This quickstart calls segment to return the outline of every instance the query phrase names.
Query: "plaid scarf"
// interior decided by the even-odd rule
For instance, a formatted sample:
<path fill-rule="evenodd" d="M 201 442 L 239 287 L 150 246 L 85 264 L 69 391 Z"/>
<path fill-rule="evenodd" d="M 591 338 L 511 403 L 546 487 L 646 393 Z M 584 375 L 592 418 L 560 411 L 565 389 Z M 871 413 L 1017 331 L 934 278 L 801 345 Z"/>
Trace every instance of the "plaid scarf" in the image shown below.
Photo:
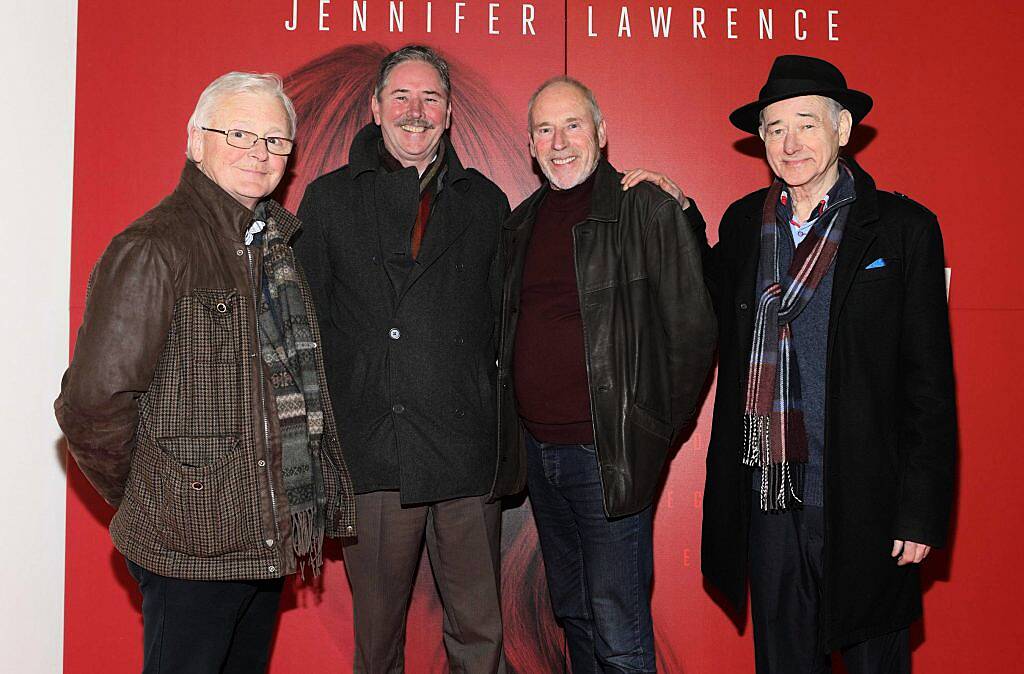
<path fill-rule="evenodd" d="M 262 235 L 263 267 L 261 300 L 258 321 L 262 347 L 262 357 L 268 368 L 280 426 L 284 488 L 291 517 L 293 550 L 303 571 L 307 561 L 317 575 L 322 564 L 322 543 L 325 526 L 325 494 L 319 452 L 324 423 L 316 364 L 316 352 L 293 252 L 274 219 L 267 216 L 266 201 L 257 206 L 254 218 L 267 223 Z"/>
<path fill-rule="evenodd" d="M 798 366 L 793 347 L 792 322 L 807 305 L 835 258 L 842 237 L 850 202 L 854 198 L 852 173 L 840 164 L 840 178 L 829 194 L 830 206 L 821 213 L 806 238 L 797 248 L 785 277 L 781 276 L 779 248 L 779 223 L 789 226 L 792 207 L 782 197 L 784 184 L 777 178 L 769 190 L 763 206 L 757 284 L 760 291 L 755 318 L 744 414 L 743 464 L 761 469 L 760 507 L 765 511 L 785 510 L 802 501 L 804 469 L 808 460 L 807 440 L 802 409 Z"/>

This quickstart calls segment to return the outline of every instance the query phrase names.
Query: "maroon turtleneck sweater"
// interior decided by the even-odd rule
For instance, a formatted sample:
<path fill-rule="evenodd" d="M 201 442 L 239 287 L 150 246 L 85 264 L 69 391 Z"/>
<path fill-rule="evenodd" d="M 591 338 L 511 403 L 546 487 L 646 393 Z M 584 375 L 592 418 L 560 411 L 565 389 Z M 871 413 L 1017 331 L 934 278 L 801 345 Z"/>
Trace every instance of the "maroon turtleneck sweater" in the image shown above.
<path fill-rule="evenodd" d="M 524 264 L 514 356 L 514 376 L 519 413 L 529 431 L 540 441 L 561 444 L 590 444 L 594 441 L 584 346 L 583 331 L 573 253 L 572 227 L 586 219 L 590 212 L 594 173 L 586 181 L 568 190 L 550 190 L 539 205 Z"/>

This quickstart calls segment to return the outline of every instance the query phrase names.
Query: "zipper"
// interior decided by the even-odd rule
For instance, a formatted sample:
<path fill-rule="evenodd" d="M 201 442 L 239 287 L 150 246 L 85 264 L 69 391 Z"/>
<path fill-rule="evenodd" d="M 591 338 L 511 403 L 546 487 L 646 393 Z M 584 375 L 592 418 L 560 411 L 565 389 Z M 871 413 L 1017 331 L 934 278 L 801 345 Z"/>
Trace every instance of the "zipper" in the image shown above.
<path fill-rule="evenodd" d="M 585 352 L 585 365 L 589 389 L 592 381 L 590 342 L 587 327 L 587 322 L 584 315 L 585 304 L 582 292 L 582 286 L 577 246 L 578 227 L 589 221 L 588 219 L 576 224 L 572 227 L 574 274 L 576 278 L 577 296 L 579 304 Z M 588 395 L 592 419 L 591 423 L 593 432 L 595 453 L 598 461 L 598 473 L 602 488 L 602 504 L 606 515 L 610 517 L 604 496 L 607 492 L 600 457 L 600 451 L 596 426 L 597 417 L 595 403 L 593 394 L 588 390 Z M 593 236 L 593 230 L 589 233 Z"/>
<path fill-rule="evenodd" d="M 282 540 L 278 518 L 278 509 L 271 471 L 271 463 L 270 456 L 271 448 L 269 424 L 266 406 L 264 373 L 262 365 L 262 345 L 260 339 L 258 324 L 259 309 L 258 294 L 251 247 L 246 244 L 246 250 L 248 262 L 248 269 L 254 305 L 254 324 L 256 324 L 255 336 L 257 347 L 257 360 L 256 367 L 258 372 L 260 405 L 265 444 L 265 451 L 267 458 L 264 466 L 269 490 L 277 544 L 279 550 Z"/>

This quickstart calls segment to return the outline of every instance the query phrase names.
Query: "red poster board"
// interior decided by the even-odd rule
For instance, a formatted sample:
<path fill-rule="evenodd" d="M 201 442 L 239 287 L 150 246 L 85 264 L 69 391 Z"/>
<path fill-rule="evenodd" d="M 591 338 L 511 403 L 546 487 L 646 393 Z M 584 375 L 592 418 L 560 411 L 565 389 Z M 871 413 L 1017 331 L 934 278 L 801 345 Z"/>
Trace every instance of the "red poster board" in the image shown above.
<path fill-rule="evenodd" d="M 1012 208 L 1022 102 L 1019 47 L 1024 21 L 1016 4 L 1007 0 L 963 6 L 895 0 L 754 3 L 508 2 L 272 0 L 260 3 L 220 0 L 141 3 L 111 0 L 79 3 L 71 310 L 72 339 L 80 321 L 87 275 L 111 237 L 172 190 L 184 161 L 185 123 L 204 85 L 229 69 L 280 72 L 300 109 L 300 148 L 280 196 L 293 209 L 314 175 L 345 163 L 350 132 L 369 119 L 366 81 L 383 52 L 414 41 L 436 46 L 453 61 L 453 137 L 463 160 L 493 178 L 517 204 L 538 184 L 527 153 L 524 107 L 537 83 L 565 71 L 593 87 L 608 122 L 609 158 L 620 169 L 641 165 L 667 171 L 700 203 L 712 229 L 729 202 L 766 184 L 769 174 L 758 142 L 729 126 L 727 114 L 756 95 L 776 54 L 803 53 L 827 58 L 841 66 L 851 85 L 873 95 L 876 108 L 855 134 L 850 148 L 882 188 L 902 191 L 937 212 L 945 237 L 959 394 L 962 456 L 953 543 L 926 563 L 926 619 L 915 630 L 915 667 L 924 672 L 1010 671 L 1022 632 L 1015 614 L 1023 594 L 1014 576 L 1021 547 L 1014 524 L 1024 505 L 1016 477 L 1024 467 L 1013 423 L 1019 414 L 1022 312 L 1019 254 L 1024 238 Z M 705 593 L 699 571 L 700 500 L 711 405 L 706 401 L 697 430 L 672 463 L 656 517 L 654 610 L 661 670 L 668 672 L 752 672 L 752 647 Z M 67 672 L 133 672 L 142 663 L 138 591 L 104 531 L 111 513 L 72 464 L 69 468 L 65 657 Z M 338 547 L 332 547 L 322 581 L 286 595 L 271 671 L 350 671 L 352 643 L 348 588 Z M 559 633 L 551 623 L 535 537 L 526 507 L 506 514 L 504 573 L 508 656 L 515 672 L 558 672 Z M 444 672 L 439 606 L 425 564 L 410 613 L 407 658 L 410 672 Z"/>

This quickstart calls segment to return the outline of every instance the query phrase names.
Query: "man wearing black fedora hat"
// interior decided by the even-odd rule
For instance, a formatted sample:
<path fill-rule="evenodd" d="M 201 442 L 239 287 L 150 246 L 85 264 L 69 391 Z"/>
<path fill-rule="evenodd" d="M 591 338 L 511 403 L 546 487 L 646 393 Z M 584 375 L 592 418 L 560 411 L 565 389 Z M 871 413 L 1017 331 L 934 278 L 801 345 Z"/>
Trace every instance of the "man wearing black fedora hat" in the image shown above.
<path fill-rule="evenodd" d="M 934 214 L 908 198 L 879 190 L 870 176 L 839 150 L 873 105 L 869 95 L 848 88 L 840 70 L 826 61 L 802 56 L 777 57 L 758 99 L 729 115 L 734 126 L 762 137 L 774 184 L 733 203 L 722 219 L 717 247 L 707 252 L 707 273 L 718 316 L 721 340 L 718 387 L 707 463 L 702 548 L 702 572 L 736 607 L 742 606 L 749 571 L 757 672 L 828 672 L 828 653 L 840 649 L 849 672 L 907 672 L 910 666 L 908 625 L 922 614 L 917 564 L 946 540 L 955 471 L 956 414 L 941 234 Z"/>
<path fill-rule="evenodd" d="M 737 610 L 743 607 L 749 574 L 757 672 L 829 672 L 829 652 L 839 650 L 850 673 L 910 671 L 909 625 L 922 614 L 917 564 L 946 541 L 955 470 L 956 416 L 941 234 L 934 214 L 904 196 L 882 191 L 853 159 L 839 156 L 853 128 L 873 107 L 869 95 L 848 88 L 842 73 L 828 61 L 802 56 L 777 57 L 758 100 L 734 111 L 729 119 L 738 129 L 761 136 L 775 181 L 732 204 L 723 216 L 715 249 L 705 248 L 705 274 L 719 321 L 720 361 L 704 498 L 701 571 Z M 686 209 L 690 223 L 704 227 L 694 207 Z"/>

